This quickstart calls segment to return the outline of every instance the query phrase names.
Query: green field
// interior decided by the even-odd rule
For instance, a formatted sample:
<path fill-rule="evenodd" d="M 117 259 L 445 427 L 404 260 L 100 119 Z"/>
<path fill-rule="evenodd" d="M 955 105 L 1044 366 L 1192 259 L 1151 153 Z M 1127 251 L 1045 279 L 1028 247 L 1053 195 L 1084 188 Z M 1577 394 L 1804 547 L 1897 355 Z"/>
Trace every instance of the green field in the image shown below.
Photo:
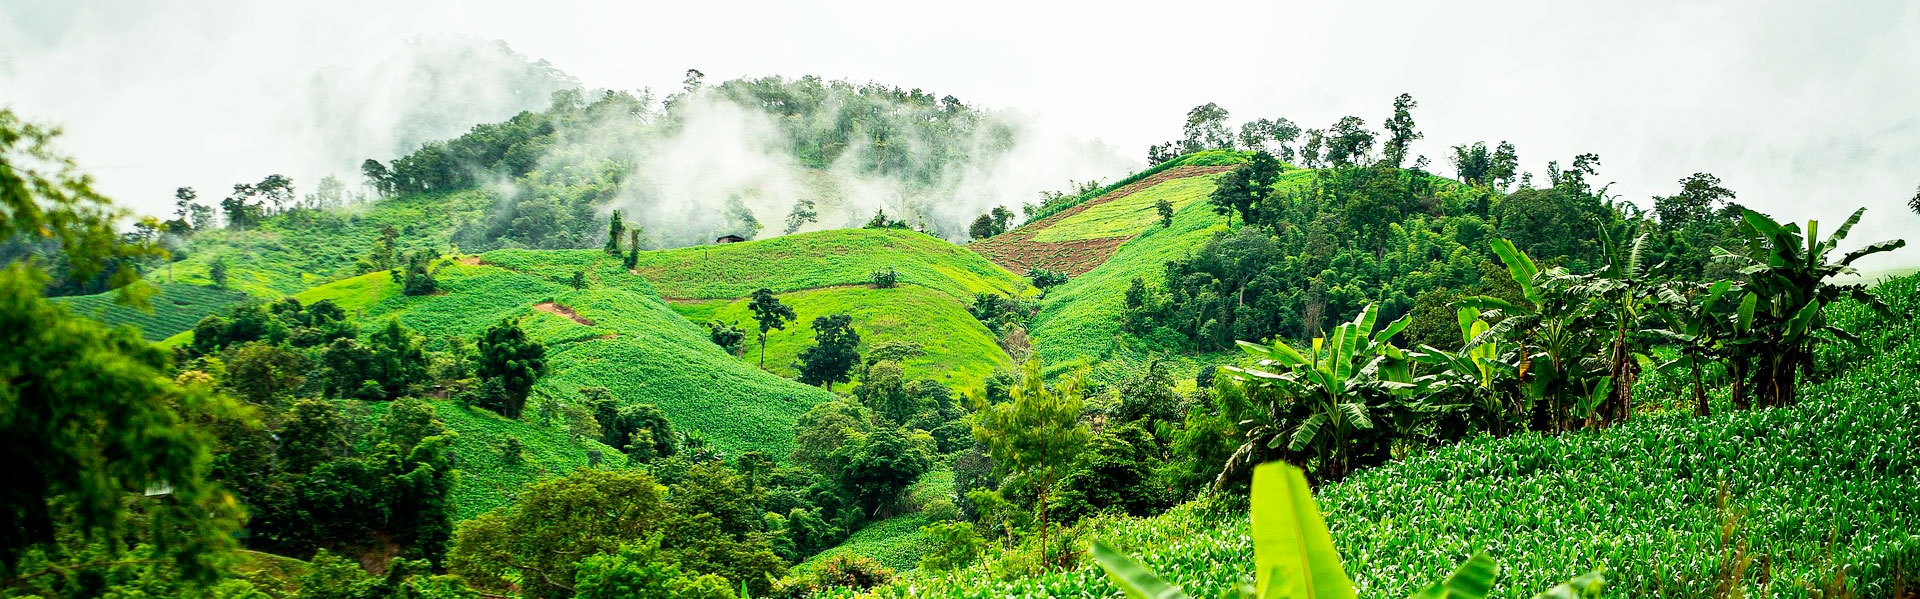
<path fill-rule="evenodd" d="M 1766 597 L 1807 597 L 1842 569 L 1858 597 L 1887 597 L 1900 575 L 1910 581 L 1920 556 L 1920 453 L 1920 318 L 1920 277 L 1907 277 L 1880 288 L 1899 316 L 1874 322 L 1858 304 L 1836 305 L 1830 313 L 1848 330 L 1872 331 L 1864 348 L 1825 350 L 1821 362 L 1841 368 L 1832 378 L 1804 388 L 1800 405 L 1785 409 L 1729 411 L 1722 395 L 1711 418 L 1678 413 L 1644 416 L 1607 430 L 1558 435 L 1524 434 L 1503 438 L 1483 437 L 1367 470 L 1315 492 L 1361 596 L 1399 598 L 1440 577 L 1476 550 L 1499 559 L 1503 571 L 1492 597 L 1523 598 L 1595 567 L 1607 568 L 1608 596 L 1715 596 L 1713 571 L 1739 557 L 1733 548 L 1744 542 L 1770 567 Z M 1101 520 L 1091 534 L 1143 560 L 1197 597 L 1214 597 L 1247 572 L 1252 556 L 1244 510 L 1191 503 L 1154 518 Z M 884 597 L 1108 596 L 1114 591 L 1099 570 L 1085 560 L 1075 569 L 1011 581 L 995 577 L 989 563 L 948 575 L 915 575 L 872 593 Z M 1760 593 L 1760 574 L 1749 574 L 1744 592 Z M 1724 541 L 1722 525 L 1737 520 Z"/>
<path fill-rule="evenodd" d="M 724 299 L 745 297 L 763 287 L 782 292 L 830 286 L 868 284 L 872 272 L 894 268 L 902 284 L 921 285 L 968 301 L 979 291 L 1011 295 L 1024 293 L 1026 281 L 964 248 L 924 234 L 907 230 L 843 229 L 783 236 L 759 241 L 643 252 L 636 270 L 667 299 Z M 493 252 L 485 257 L 493 262 Z"/>
<path fill-rule="evenodd" d="M 190 329 L 203 317 L 222 312 L 229 306 L 245 298 L 244 294 L 201 285 L 164 283 L 155 286 L 157 291 L 150 299 L 150 312 L 117 304 L 113 300 L 117 292 L 108 292 L 94 295 L 51 298 L 53 302 L 67 306 L 74 314 L 89 317 L 111 325 L 129 325 L 140 329 L 142 336 L 150 341 L 157 341 Z"/>
<path fill-rule="evenodd" d="M 1176 212 L 1196 202 L 1204 202 L 1215 187 L 1219 175 L 1207 175 L 1166 181 L 1139 192 L 1094 206 L 1062 220 L 1038 232 L 1032 239 L 1036 242 L 1061 242 L 1114 237 L 1132 236 L 1157 225 L 1160 219 L 1156 204 L 1163 199 L 1172 204 Z"/>
<path fill-rule="evenodd" d="M 1010 369 L 1011 361 L 988 330 L 967 312 L 965 304 L 950 296 L 915 284 L 886 289 L 858 286 L 811 289 L 781 294 L 780 299 L 793 307 L 798 319 L 784 331 L 771 331 L 766 348 L 767 369 L 783 376 L 798 376 L 792 365 L 799 352 L 813 344 L 812 321 L 815 317 L 839 313 L 851 314 L 855 330 L 861 335 L 861 353 L 884 341 L 910 342 L 920 345 L 925 354 L 905 361 L 909 377 L 929 378 L 960 388 L 975 386 L 997 369 Z M 760 357 L 756 341 L 758 332 L 746 299 L 675 304 L 674 308 L 693 322 L 717 320 L 750 330 L 742 360 L 757 365 Z"/>

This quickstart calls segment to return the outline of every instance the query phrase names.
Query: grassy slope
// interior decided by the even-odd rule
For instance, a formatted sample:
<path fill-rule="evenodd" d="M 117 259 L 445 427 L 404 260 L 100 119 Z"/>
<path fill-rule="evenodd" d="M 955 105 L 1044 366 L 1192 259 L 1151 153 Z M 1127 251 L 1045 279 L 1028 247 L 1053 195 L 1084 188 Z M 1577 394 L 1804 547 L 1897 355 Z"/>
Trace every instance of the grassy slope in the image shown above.
<path fill-rule="evenodd" d="M 759 449 L 777 456 L 791 451 L 793 421 L 828 393 L 758 371 L 712 346 L 704 329 L 686 322 L 659 300 L 631 289 L 645 287 L 645 281 L 576 291 L 541 277 L 494 267 L 446 262 L 436 277 L 446 294 L 413 298 L 396 295 L 386 272 L 355 276 L 300 293 L 301 302 L 330 299 L 359 310 L 368 329 L 393 316 L 437 345 L 450 335 L 472 338 L 502 319 L 521 319 L 528 333 L 547 345 L 547 371 L 533 391 L 572 400 L 584 386 L 606 386 L 624 403 L 654 403 L 682 430 L 698 430 L 727 453 Z M 564 468 L 546 468 L 537 472 L 473 472 L 463 487 L 506 493 L 542 474 L 564 473 Z M 541 301 L 558 301 L 590 321 L 591 326 L 533 309 Z M 498 458 L 491 448 L 463 443 L 460 457 L 488 463 Z M 558 433 L 530 423 L 500 421 L 499 435 L 519 430 L 528 434 Z M 586 464 L 586 451 L 597 444 L 571 448 L 572 462 Z M 463 498 L 463 515 L 474 515 L 467 508 L 475 502 Z"/>
<path fill-rule="evenodd" d="M 772 289 L 797 310 L 798 322 L 769 336 L 766 364 L 782 376 L 794 376 L 791 363 L 799 351 L 813 342 L 809 326 L 813 317 L 835 313 L 851 313 L 865 349 L 886 340 L 919 342 L 928 354 L 909 362 L 909 374 L 969 386 L 1011 361 L 986 330 L 965 311 L 975 292 L 1025 293 L 1026 281 L 958 246 L 916 232 L 899 230 L 844 229 L 799 234 L 752 242 L 643 252 L 637 269 L 644 278 L 623 272 L 617 259 L 593 250 L 546 251 L 504 250 L 484 254 L 484 262 L 535 275 L 552 284 L 569 281 L 575 271 L 584 272 L 595 285 L 654 293 L 675 299 L 671 305 L 690 322 L 703 323 L 714 319 L 754 327 L 744 298 L 760 286 Z M 891 267 L 899 274 L 901 286 L 891 289 L 868 288 L 871 272 Z M 741 359 L 758 365 L 758 346 Z"/>
<path fill-rule="evenodd" d="M 1740 534 L 1771 561 L 1772 596 L 1814 596 L 1805 586 L 1829 578 L 1842 565 L 1858 596 L 1886 596 L 1901 562 L 1910 579 L 1920 557 L 1920 448 L 1920 278 L 1909 277 L 1881 288 L 1902 316 L 1875 323 L 1857 306 L 1837 306 L 1833 313 L 1850 330 L 1870 332 L 1869 348 L 1830 352 L 1825 362 L 1846 368 L 1831 379 L 1803 388 L 1802 404 L 1792 409 L 1731 412 L 1698 419 L 1682 413 L 1643 417 L 1604 432 L 1481 438 L 1358 474 L 1317 491 L 1337 545 L 1363 597 L 1399 597 L 1439 578 L 1472 551 L 1483 549 L 1501 561 L 1502 575 L 1491 596 L 1521 599 L 1596 566 L 1608 568 L 1608 596 L 1714 596 L 1712 573 L 1731 558 L 1722 548 L 1721 526 L 1727 513 L 1741 514 Z M 1245 515 L 1212 516 L 1194 503 L 1155 518 L 1110 520 L 1095 527 L 1095 536 L 1115 543 L 1199 597 L 1215 596 L 1253 563 Z M 997 580 L 984 565 L 950 575 L 909 578 L 875 594 L 902 597 L 911 584 L 919 597 L 1096 596 L 1114 593 L 1096 568 L 1084 561 L 1076 570 L 1014 581 Z M 1722 487 L 1727 491 L 1728 512 L 1718 510 Z"/>
<path fill-rule="evenodd" d="M 925 286 L 959 298 L 970 299 L 978 291 L 1012 295 L 1024 292 L 1024 280 L 960 247 L 930 236 L 907 230 L 844 229 L 792 235 L 753 242 L 695 247 L 642 253 L 637 270 L 667 298 L 713 299 L 746 297 L 762 286 L 781 292 L 829 286 L 868 283 L 872 272 L 892 267 L 899 273 L 900 283 Z"/>
<path fill-rule="evenodd" d="M 951 296 L 916 285 L 906 285 L 889 289 L 876 289 L 864 286 L 822 288 L 784 293 L 780 299 L 793 307 L 797 316 L 795 325 L 769 334 L 765 359 L 770 370 L 785 377 L 798 375 L 792 365 L 799 352 L 814 343 L 811 322 L 815 317 L 838 313 L 850 314 L 862 339 L 862 354 L 882 340 L 910 341 L 921 345 L 926 354 L 905 362 L 909 376 L 935 379 L 951 385 L 974 386 L 997 369 L 1009 369 L 1012 361 L 997 345 L 991 333 L 967 312 L 966 306 Z M 757 330 L 745 298 L 732 301 L 704 302 L 674 307 L 692 321 L 720 320 L 751 330 L 743 359 L 758 364 Z"/>
<path fill-rule="evenodd" d="M 1179 186 L 1186 199 L 1167 198 L 1179 206 L 1171 227 L 1152 224 L 1138 237 L 1126 243 L 1102 265 L 1049 291 L 1031 331 L 1036 353 L 1047 362 L 1049 374 L 1056 374 L 1081 366 L 1091 366 L 1091 379 L 1110 383 L 1148 362 L 1162 345 L 1121 330 L 1125 292 L 1134 276 L 1157 285 L 1166 261 L 1183 258 L 1204 244 L 1215 232 L 1225 230 L 1225 218 L 1215 213 L 1204 199 L 1214 188 L 1212 176 L 1203 183 Z M 1183 385 L 1202 364 L 1218 360 L 1219 354 L 1197 355 L 1160 355 L 1169 360 Z M 1312 180 L 1311 170 L 1294 170 L 1282 176 L 1276 186 L 1300 185 Z M 1183 183 L 1185 179 L 1163 183 L 1140 193 L 1154 193 L 1162 187 Z"/>
<path fill-rule="evenodd" d="M 1056 223 L 1037 233 L 1032 240 L 1039 242 L 1059 242 L 1133 235 L 1155 226 L 1160 219 L 1157 210 L 1157 202 L 1165 198 L 1176 211 L 1196 202 L 1203 202 L 1215 187 L 1219 174 L 1179 179 L 1158 184 L 1146 190 L 1095 206 Z"/>
<path fill-rule="evenodd" d="M 543 425 L 530 413 L 524 421 L 512 421 L 486 410 L 463 407 L 451 400 L 432 401 L 435 413 L 457 436 L 454 447 L 461 473 L 453 490 L 457 519 L 468 519 L 508 503 L 519 489 L 540 479 L 564 474 L 588 465 L 587 450 L 599 450 L 609 466 L 620 467 L 626 463 L 624 455 L 594 441 L 575 442 L 555 423 Z M 385 402 L 344 401 L 350 412 L 367 427 L 376 423 L 390 405 Z M 523 460 L 519 463 L 509 463 L 502 451 L 509 437 L 521 440 Z"/>
<path fill-rule="evenodd" d="M 204 316 L 221 312 L 227 306 L 244 298 L 243 294 L 200 285 L 162 283 L 156 286 L 158 291 L 150 300 L 150 312 L 113 303 L 116 291 L 84 296 L 61 297 L 51 298 L 55 303 L 67 306 L 74 314 L 99 320 L 110 325 L 129 325 L 140 329 L 144 337 L 150 341 L 156 341 L 189 329 Z"/>

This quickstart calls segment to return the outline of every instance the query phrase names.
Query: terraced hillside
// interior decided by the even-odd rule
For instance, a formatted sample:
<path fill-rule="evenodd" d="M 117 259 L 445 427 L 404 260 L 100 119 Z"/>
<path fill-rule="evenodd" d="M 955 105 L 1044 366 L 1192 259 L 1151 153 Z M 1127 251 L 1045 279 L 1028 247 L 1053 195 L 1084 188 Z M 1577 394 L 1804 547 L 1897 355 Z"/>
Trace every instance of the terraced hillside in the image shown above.
<path fill-rule="evenodd" d="M 1439 578 L 1476 550 L 1489 553 L 1502 567 L 1491 597 L 1519 599 L 1598 566 L 1606 568 L 1607 596 L 1710 596 L 1832 597 L 1831 584 L 1846 584 L 1845 597 L 1909 597 L 1920 548 L 1920 433 L 1920 276 L 1883 284 L 1876 292 L 1894 306 L 1895 317 L 1877 319 L 1859 303 L 1835 304 L 1828 313 L 1847 330 L 1871 331 L 1862 347 L 1829 346 L 1819 361 L 1833 376 L 1807 387 L 1794 408 L 1732 411 L 1724 388 L 1714 391 L 1714 417 L 1693 417 L 1685 409 L 1639 417 L 1602 432 L 1483 437 L 1385 465 L 1317 489 L 1315 494 L 1361 596 L 1402 597 Z M 1212 597 L 1232 587 L 1254 561 L 1244 509 L 1195 502 L 1156 517 L 1100 519 L 1078 545 L 1100 538 L 1144 562 L 1196 597 Z M 990 561 L 949 574 L 915 573 L 865 595 L 872 597 L 957 597 L 1114 596 L 1114 589 L 1090 559 L 1067 571 L 1012 578 L 995 575 L 1006 565 Z M 1727 577 L 1742 562 L 1753 569 Z"/>
<path fill-rule="evenodd" d="M 1010 367 L 1010 359 L 966 309 L 976 293 L 1020 295 L 1028 292 L 1026 281 L 962 248 L 924 234 L 906 230 L 846 229 L 797 234 L 756 241 L 643 252 L 633 272 L 622 272 L 620 261 L 596 250 L 533 251 L 499 250 L 480 256 L 484 263 L 528 274 L 555 286 L 583 271 L 594 285 L 659 295 L 691 324 L 716 320 L 754 329 L 746 298 L 757 288 L 770 288 L 796 310 L 797 322 L 769 335 L 765 363 L 775 373 L 791 377 L 793 357 L 814 341 L 809 326 L 814 317 L 838 313 L 851 314 L 864 351 L 883 341 L 902 341 L 920 345 L 923 353 L 905 362 L 910 376 L 931 378 L 961 387 L 974 385 L 997 368 Z M 899 286 L 887 289 L 872 288 L 872 272 L 889 269 L 898 274 Z M 757 364 L 760 353 L 750 337 L 750 347 L 739 359 Z"/>

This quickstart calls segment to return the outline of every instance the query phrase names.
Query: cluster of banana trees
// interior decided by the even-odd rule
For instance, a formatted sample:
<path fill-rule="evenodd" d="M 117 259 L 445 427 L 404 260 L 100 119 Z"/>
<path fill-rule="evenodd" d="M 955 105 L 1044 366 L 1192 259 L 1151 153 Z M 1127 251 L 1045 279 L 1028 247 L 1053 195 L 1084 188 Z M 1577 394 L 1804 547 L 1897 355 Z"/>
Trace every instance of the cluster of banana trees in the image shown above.
<path fill-rule="evenodd" d="M 1664 281 L 1642 258 L 1647 235 L 1622 245 L 1603 234 L 1605 262 L 1595 273 L 1573 273 L 1558 267 L 1544 269 L 1511 242 L 1497 238 L 1491 245 L 1518 289 L 1518 299 L 1472 296 L 1457 302 L 1462 348 L 1452 352 L 1425 345 L 1408 350 L 1391 342 L 1410 322 L 1406 316 L 1375 332 L 1378 308 L 1372 305 L 1303 352 L 1284 344 L 1239 343 L 1254 358 L 1250 366 L 1224 368 L 1248 394 L 1237 418 L 1245 440 L 1220 474 L 1218 485 L 1239 478 L 1251 465 L 1273 460 L 1287 461 L 1325 479 L 1339 479 L 1355 468 L 1386 461 L 1396 441 L 1439 441 L 1479 432 L 1501 435 L 1522 429 L 1551 432 L 1603 427 L 1632 418 L 1634 383 L 1648 367 L 1691 374 L 1695 412 L 1708 413 L 1705 373 L 1718 368 L 1731 382 L 1734 407 L 1792 405 L 1799 375 L 1812 366 L 1813 347 L 1824 339 L 1856 340 L 1825 321 L 1823 307 L 1846 296 L 1886 313 L 1886 307 L 1861 284 L 1835 284 L 1829 279 L 1854 272 L 1851 264 L 1862 257 L 1904 246 L 1900 239 L 1868 245 L 1830 263 L 1828 257 L 1862 215 L 1864 208 L 1826 239 L 1818 238 L 1818 221 L 1809 222 L 1805 231 L 1748 210 L 1740 226 L 1744 244 L 1736 250 L 1716 248 L 1717 259 L 1738 267 L 1733 279 L 1708 282 Z M 1678 358 L 1659 363 L 1651 357 L 1655 345 L 1671 346 Z"/>

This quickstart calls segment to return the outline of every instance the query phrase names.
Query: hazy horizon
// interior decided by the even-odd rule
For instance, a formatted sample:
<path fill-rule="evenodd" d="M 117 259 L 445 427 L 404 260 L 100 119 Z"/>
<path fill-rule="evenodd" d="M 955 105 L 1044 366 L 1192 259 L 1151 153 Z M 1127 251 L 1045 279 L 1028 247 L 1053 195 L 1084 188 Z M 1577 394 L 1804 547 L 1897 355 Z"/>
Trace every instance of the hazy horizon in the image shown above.
<path fill-rule="evenodd" d="M 291 173 L 303 190 L 357 152 L 386 161 L 410 138 L 395 131 L 413 93 L 388 85 L 420 39 L 497 40 L 576 79 L 585 88 L 673 92 L 688 68 L 701 69 L 710 81 L 773 75 L 868 81 L 953 95 L 976 106 L 1022 113 L 1047 134 L 1110 147 L 1134 165 L 1087 160 L 1079 169 L 1111 180 L 1143 165 L 1147 145 L 1177 137 L 1187 108 L 1212 101 L 1232 111 L 1233 120 L 1285 117 L 1305 127 L 1322 127 L 1347 114 L 1360 116 L 1376 131 L 1401 91 L 1420 101 L 1414 116 L 1425 137 L 1412 148 L 1445 175 L 1450 145 L 1510 140 L 1518 147 L 1522 169 L 1543 177 L 1546 163 L 1590 151 L 1602 157 L 1599 180 L 1621 198 L 1645 205 L 1693 172 L 1715 173 L 1747 205 L 1787 219 L 1839 221 L 1857 205 L 1871 208 L 1852 240 L 1862 243 L 1920 230 L 1920 217 L 1903 207 L 1920 182 L 1920 103 L 1920 5 L 1888 1 L 1817 8 L 1781 3 L 1615 4 L 1603 9 L 1513 2 L 1463 9 L 1409 2 L 1371 2 L 1324 6 L 1242 4 L 1175 12 L 1162 5 L 1107 3 L 1078 6 L 991 3 L 960 10 L 902 10 L 876 3 L 822 7 L 744 3 L 649 6 L 564 2 L 531 9 L 488 3 L 418 3 L 396 8 L 368 2 L 260 6 L 215 0 L 165 8 L 134 2 L 37 3 L 0 1 L 0 105 L 65 128 L 63 147 L 99 178 L 102 191 L 143 213 L 167 209 L 175 186 L 196 186 L 205 197 L 271 172 Z M 444 111 L 474 122 L 437 124 L 439 136 L 511 115 L 521 97 L 487 98 L 460 90 L 471 101 Z M 1868 266 L 1920 263 L 1911 247 Z M 347 126 L 315 106 L 358 110 Z M 1033 200 L 1005 190 L 1007 206 Z M 340 94 L 329 104 L 315 99 L 322 91 Z"/>

